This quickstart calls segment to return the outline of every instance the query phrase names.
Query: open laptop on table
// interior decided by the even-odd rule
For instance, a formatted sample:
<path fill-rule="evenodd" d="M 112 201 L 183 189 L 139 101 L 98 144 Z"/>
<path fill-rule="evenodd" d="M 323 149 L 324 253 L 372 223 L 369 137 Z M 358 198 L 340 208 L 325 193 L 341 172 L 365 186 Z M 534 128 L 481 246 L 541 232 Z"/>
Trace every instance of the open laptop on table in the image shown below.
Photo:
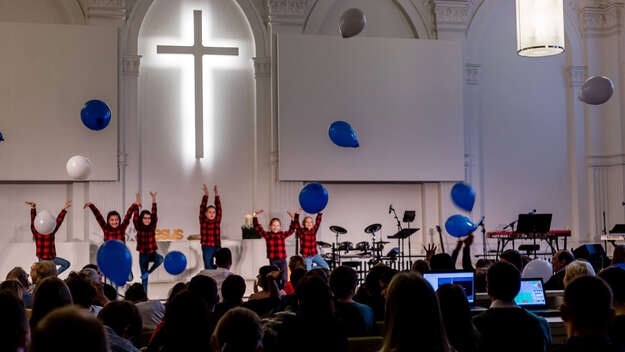
<path fill-rule="evenodd" d="M 452 284 L 461 286 L 464 290 L 466 296 L 472 310 L 477 309 L 481 309 L 481 307 L 474 307 L 475 297 L 474 272 L 452 272 L 448 273 L 424 273 L 424 279 L 430 283 L 435 292 L 440 286 L 446 284 Z"/>
<path fill-rule="evenodd" d="M 548 309 L 546 303 L 546 297 L 543 282 L 541 278 L 523 278 L 521 281 L 521 287 L 519 292 L 514 301 L 518 306 L 522 307 L 535 314 L 545 317 L 549 317 L 560 316 L 560 311 L 555 309 Z"/>

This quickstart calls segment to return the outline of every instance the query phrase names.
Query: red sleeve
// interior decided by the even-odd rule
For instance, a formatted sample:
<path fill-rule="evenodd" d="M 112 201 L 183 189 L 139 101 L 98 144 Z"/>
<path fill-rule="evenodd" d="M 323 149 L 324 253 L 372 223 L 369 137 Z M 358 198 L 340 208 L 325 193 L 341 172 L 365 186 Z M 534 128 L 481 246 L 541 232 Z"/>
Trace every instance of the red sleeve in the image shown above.
<path fill-rule="evenodd" d="M 284 234 L 284 238 L 288 238 L 289 237 L 294 233 L 297 226 L 295 220 L 293 220 L 290 225 L 289 229 L 282 234 Z"/>
<path fill-rule="evenodd" d="M 59 214 L 57 217 L 56 222 L 56 226 L 52 233 L 49 235 L 54 235 L 58 230 L 62 224 L 65 216 L 67 212 L 64 208 Z"/>
<path fill-rule="evenodd" d="M 124 232 L 128 226 L 132 217 L 135 212 L 138 212 L 138 207 L 137 205 L 133 203 L 128 210 L 120 227 Z"/>
<path fill-rule="evenodd" d="M 92 211 L 99 225 L 103 230 L 106 228 L 107 224 L 100 212 L 95 205 L 92 204 L 88 206 Z"/>
<path fill-rule="evenodd" d="M 216 214 L 215 221 L 218 223 L 220 223 L 222 218 L 222 209 L 221 205 L 220 198 L 219 196 L 215 196 L 215 202 Z"/>
<path fill-rule="evenodd" d="M 36 229 L 34 224 L 36 216 L 36 208 L 31 208 L 31 231 L 33 235 L 33 239 L 35 239 L 35 233 L 37 233 Z"/>
<path fill-rule="evenodd" d="M 206 195 L 205 194 L 202 198 L 201 207 L 200 205 L 199 220 L 201 224 L 203 222 L 205 218 L 205 214 L 207 209 L 208 196 Z"/>
<path fill-rule="evenodd" d="M 253 224 L 254 228 L 258 233 L 260 236 L 266 239 L 268 236 L 266 232 L 263 228 L 258 222 L 258 218 L 254 216 L 253 220 Z"/>
<path fill-rule="evenodd" d="M 322 213 L 318 213 L 316 217 L 316 221 L 313 230 L 315 234 L 316 234 L 321 223 L 322 219 Z"/>
<path fill-rule="evenodd" d="M 133 217 L 133 223 L 135 227 L 135 229 L 138 229 L 139 225 L 139 220 L 140 222 L 139 215 L 139 211 L 135 211 Z"/>
<path fill-rule="evenodd" d="M 296 213 L 294 216 L 294 218 L 292 221 L 295 225 L 294 229 L 297 231 L 298 231 L 298 236 L 302 237 L 301 227 L 299 219 L 299 214 Z"/>
<path fill-rule="evenodd" d="M 151 224 L 155 229 L 157 224 L 158 219 L 157 212 L 157 203 L 155 202 L 152 203 L 151 216 Z M 138 211 L 137 212 L 138 214 Z"/>

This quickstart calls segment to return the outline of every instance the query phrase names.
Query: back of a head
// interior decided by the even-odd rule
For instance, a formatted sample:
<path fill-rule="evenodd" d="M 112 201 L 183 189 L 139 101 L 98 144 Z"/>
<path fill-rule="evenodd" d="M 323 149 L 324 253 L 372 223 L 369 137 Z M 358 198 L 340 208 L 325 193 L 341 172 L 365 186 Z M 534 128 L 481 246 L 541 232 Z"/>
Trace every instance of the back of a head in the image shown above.
<path fill-rule="evenodd" d="M 18 266 L 12 269 L 7 273 L 6 280 L 15 280 L 21 283 L 24 287 L 28 287 L 29 285 L 28 278 L 28 274 L 23 268 Z"/>
<path fill-rule="evenodd" d="M 168 297 L 166 303 L 166 305 L 170 303 L 176 295 L 186 290 L 188 285 L 186 283 L 182 282 L 178 282 L 170 289 L 168 293 Z"/>
<path fill-rule="evenodd" d="M 115 301 L 107 304 L 99 313 L 98 318 L 103 324 L 111 328 L 118 335 L 129 339 L 138 336 L 142 328 L 142 318 L 136 306 L 131 301 Z"/>
<path fill-rule="evenodd" d="M 267 276 L 269 273 L 280 270 L 277 266 L 273 265 L 264 265 L 259 268 L 259 284 L 262 289 L 267 290 L 269 289 L 268 281 Z"/>
<path fill-rule="evenodd" d="M 443 321 L 450 342 L 454 347 L 460 344 L 469 343 L 472 341 L 467 341 L 467 337 L 470 337 L 475 331 L 472 321 L 472 316 L 471 309 L 463 288 L 459 285 L 447 284 L 442 284 L 436 292 L 440 305 L 441 313 Z"/>
<path fill-rule="evenodd" d="M 327 286 L 329 279 L 329 270 L 324 268 L 314 268 L 307 272 L 306 272 L 305 276 L 316 276 L 322 279 L 322 280 Z"/>
<path fill-rule="evenodd" d="M 211 313 L 206 301 L 197 294 L 190 291 L 186 290 L 179 293 L 167 304 L 166 308 L 164 328 L 166 339 L 165 344 L 167 351 L 206 350 L 210 350 L 210 339 Z"/>
<path fill-rule="evenodd" d="M 562 249 L 564 250 L 561 250 L 556 253 L 557 259 L 558 261 L 562 262 L 565 266 L 569 264 L 575 260 L 575 257 L 571 250 L 567 249 Z"/>
<path fill-rule="evenodd" d="M 133 283 L 126 291 L 124 296 L 126 300 L 136 303 L 143 302 L 147 301 L 148 299 L 147 295 L 142 284 L 140 283 Z"/>
<path fill-rule="evenodd" d="M 295 289 L 303 277 L 306 276 L 307 272 L 305 268 L 299 267 L 297 267 L 291 271 L 290 278 L 291 283 L 294 289 Z"/>
<path fill-rule="evenodd" d="M 430 261 L 430 267 L 432 272 L 451 272 L 455 271 L 455 268 L 452 259 L 450 255 L 446 253 L 438 253 L 433 256 Z"/>
<path fill-rule="evenodd" d="M 72 272 L 65 281 L 71 292 L 74 303 L 83 307 L 84 308 L 90 307 L 93 303 L 97 293 L 93 280 L 86 274 L 82 273 L 78 273 Z"/>
<path fill-rule="evenodd" d="M 0 320 L 0 351 L 15 351 L 20 347 L 26 350 L 28 346 L 29 327 L 27 318 L 22 301 L 13 295 L 7 292 L 0 292 Z"/>
<path fill-rule="evenodd" d="M 625 307 L 625 269 L 615 266 L 611 266 L 601 271 L 598 276 L 602 279 L 609 285 L 613 293 L 614 305 L 618 307 Z"/>
<path fill-rule="evenodd" d="M 20 282 L 15 280 L 5 280 L 7 281 L 3 281 L 0 285 L 0 291 L 4 291 L 9 293 L 13 295 L 17 298 L 21 300 L 22 300 L 24 291 L 24 288 Z"/>
<path fill-rule="evenodd" d="M 375 265 L 369 272 L 365 278 L 365 286 L 368 292 L 375 296 L 381 294 L 382 289 L 381 282 L 385 282 L 388 280 L 390 283 L 390 279 L 395 274 L 394 270 L 389 267 L 385 265 Z"/>
<path fill-rule="evenodd" d="M 612 307 L 612 293 L 609 287 L 602 279 L 591 276 L 581 276 L 569 283 L 564 292 L 564 303 L 561 308 L 563 320 L 569 323 L 578 333 L 595 335 L 600 334 L 606 334 L 610 321 L 613 317 L 614 311 Z"/>
<path fill-rule="evenodd" d="M 308 317 L 314 319 L 322 320 L 332 318 L 332 306 L 330 289 L 323 279 L 315 275 L 305 276 L 300 282 L 296 289 L 296 293 L 299 304 L 299 312 Z"/>
<path fill-rule="evenodd" d="M 76 352 L 82 352 L 86 351 L 95 352 L 105 352 L 109 351 L 108 343 L 103 325 L 88 311 L 75 307 L 65 307 L 54 311 L 41 320 L 33 330 L 32 335 L 32 347 L 31 352 L 47 352 L 51 351 Z"/>
<path fill-rule="evenodd" d="M 292 271 L 297 268 L 300 267 L 305 269 L 306 265 L 304 260 L 302 256 L 296 255 L 289 258 L 288 267 L 290 271 Z"/>
<path fill-rule="evenodd" d="M 56 277 L 49 277 L 38 284 L 34 292 L 33 299 L 31 319 L 31 326 L 35 326 L 43 317 L 53 310 L 62 307 L 73 304 L 72 296 L 68 287 L 63 281 Z"/>
<path fill-rule="evenodd" d="M 57 277 L 57 270 L 56 265 L 53 261 L 44 260 L 46 261 L 37 262 L 32 265 L 34 270 L 35 276 L 34 280 L 36 280 L 35 284 L 37 284 L 43 280 L 49 277 Z"/>
<path fill-rule="evenodd" d="M 522 256 L 519 251 L 512 249 L 511 249 L 504 251 L 500 256 L 500 260 L 508 263 L 514 265 L 521 273 L 522 271 L 524 266 L 523 264 L 523 260 Z"/>
<path fill-rule="evenodd" d="M 217 302 L 218 296 L 218 291 L 216 281 L 212 278 L 207 276 L 201 275 L 197 275 L 191 279 L 188 286 L 188 290 L 195 293 L 205 300 L 210 310 L 212 311 Z"/>
<path fill-rule="evenodd" d="M 215 252 L 215 263 L 217 267 L 226 268 L 230 267 L 232 264 L 232 254 L 230 249 L 228 248 L 221 248 Z"/>
<path fill-rule="evenodd" d="M 616 245 L 613 252 L 613 257 L 612 264 L 614 264 L 625 263 L 625 245 Z"/>
<path fill-rule="evenodd" d="M 245 280 L 241 276 L 233 274 L 234 275 L 230 275 L 223 281 L 221 289 L 222 295 L 224 302 L 228 302 L 237 304 L 241 302 L 246 291 L 246 287 Z"/>
<path fill-rule="evenodd" d="M 510 302 L 514 300 L 520 289 L 521 273 L 515 266 L 507 262 L 497 262 L 488 269 L 487 276 L 487 287 L 488 293 L 492 298 Z"/>
<path fill-rule="evenodd" d="M 354 295 L 357 284 L 358 279 L 356 271 L 350 267 L 344 266 L 340 266 L 335 269 L 332 272 L 329 279 L 330 287 L 334 295 L 338 299 L 347 299 Z"/>
<path fill-rule="evenodd" d="M 565 287 L 571 282 L 575 279 L 582 276 L 589 275 L 594 276 L 595 272 L 591 264 L 584 260 L 579 259 L 575 260 L 566 266 L 564 279 L 563 279 Z"/>
<path fill-rule="evenodd" d="M 416 272 L 422 275 L 426 273 L 430 272 L 430 266 L 428 262 L 424 260 L 417 260 L 412 264 L 411 269 L 411 271 Z"/>
<path fill-rule="evenodd" d="M 234 308 L 226 313 L 219 321 L 215 329 L 213 337 L 213 350 L 224 352 L 256 352 L 262 345 L 262 334 L 261 321 L 257 314 L 250 310 L 245 308 Z"/>
<path fill-rule="evenodd" d="M 448 351 L 448 344 L 441 318 L 437 297 L 429 283 L 416 273 L 409 272 L 396 274 L 388 287 L 386 300 L 385 323 L 386 334 L 382 351 Z"/>

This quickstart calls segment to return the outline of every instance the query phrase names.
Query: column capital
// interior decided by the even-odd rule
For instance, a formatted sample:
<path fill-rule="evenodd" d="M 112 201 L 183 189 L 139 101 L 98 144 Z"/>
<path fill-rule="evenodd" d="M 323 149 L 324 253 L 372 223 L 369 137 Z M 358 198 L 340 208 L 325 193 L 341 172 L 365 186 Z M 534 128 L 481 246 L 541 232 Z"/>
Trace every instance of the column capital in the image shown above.
<path fill-rule="evenodd" d="M 479 83 L 479 74 L 481 66 L 482 65 L 470 63 L 466 63 L 465 66 L 465 83 L 469 85 L 478 85 Z"/>
<path fill-rule="evenodd" d="M 122 71 L 124 75 L 129 76 L 133 76 L 137 77 L 139 75 L 141 55 L 128 55 L 122 57 Z"/>
<path fill-rule="evenodd" d="M 271 58 L 269 57 L 255 57 L 252 59 L 254 63 L 254 72 L 255 78 L 266 78 L 271 77 Z"/>
<path fill-rule="evenodd" d="M 566 74 L 566 78 L 569 86 L 575 88 L 582 86 L 586 79 L 587 74 L 588 66 L 584 65 L 582 66 L 569 66 L 565 68 Z"/>
<path fill-rule="evenodd" d="M 301 26 L 305 23 L 306 17 L 310 9 L 315 2 L 311 0 L 265 0 L 265 5 L 267 13 L 267 22 L 273 24 L 297 25 Z"/>

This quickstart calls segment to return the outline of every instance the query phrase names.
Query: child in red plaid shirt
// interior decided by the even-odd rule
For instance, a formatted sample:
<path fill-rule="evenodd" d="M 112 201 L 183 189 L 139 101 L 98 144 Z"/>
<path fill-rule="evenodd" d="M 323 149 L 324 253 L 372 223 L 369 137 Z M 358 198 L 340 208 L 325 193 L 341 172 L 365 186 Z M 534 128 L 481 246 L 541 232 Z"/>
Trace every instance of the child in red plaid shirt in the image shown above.
<path fill-rule="evenodd" d="M 137 244 L 136 248 L 139 253 L 139 262 L 141 273 L 141 278 L 144 289 L 147 295 L 148 283 L 148 276 L 158 267 L 163 263 L 163 257 L 157 251 L 158 248 L 155 237 L 155 232 L 157 225 L 157 212 L 156 193 L 150 192 L 152 200 L 152 211 L 144 210 L 139 214 L 138 209 L 134 213 L 133 221 L 137 234 L 136 238 Z M 137 203 L 141 205 L 139 192 L 137 194 Z M 151 267 L 148 266 L 151 261 L 153 263 Z"/>
<path fill-rule="evenodd" d="M 50 234 L 40 234 L 35 227 L 35 219 L 37 214 L 36 209 L 36 203 L 27 201 L 25 203 L 31 207 L 31 231 L 33 235 L 33 239 L 36 244 L 36 254 L 40 262 L 46 260 L 52 261 L 58 266 L 57 271 L 57 275 L 59 275 L 70 267 L 70 262 L 65 259 L 56 256 L 55 239 L 55 235 L 62 223 L 69 207 L 71 206 L 71 201 L 67 201 L 56 219 L 56 226 Z"/>
<path fill-rule="evenodd" d="M 254 213 L 253 224 L 256 231 L 266 240 L 267 256 L 271 265 L 275 265 L 281 270 L 282 280 L 280 287 L 282 289 L 288 280 L 288 273 L 286 259 L 285 239 L 292 235 L 295 230 L 295 223 L 293 214 L 289 212 L 292 220 L 289 229 L 285 231 L 281 231 L 281 221 L 277 218 L 272 218 L 269 224 L 270 232 L 266 232 L 260 224 L 259 224 L 257 216 L 263 212 L 262 208 Z"/>
<path fill-rule="evenodd" d="M 115 239 L 120 240 L 125 243 L 125 233 L 133 214 L 138 208 L 138 203 L 133 203 L 125 215 L 123 222 L 120 223 L 120 214 L 116 211 L 110 211 L 107 215 L 107 220 L 105 221 L 100 212 L 94 204 L 88 202 L 84 204 L 84 208 L 89 207 L 93 213 L 99 225 L 103 231 L 104 237 L 104 241 L 112 240 Z"/>
<path fill-rule="evenodd" d="M 220 235 L 220 225 L 222 217 L 222 209 L 219 195 L 217 190 L 217 186 L 214 186 L 214 190 L 215 196 L 214 205 L 207 206 L 209 193 L 207 186 L 204 183 L 203 187 L 204 195 L 202 198 L 199 215 L 199 219 L 201 230 L 201 244 L 203 256 L 204 268 L 207 269 L 215 269 L 216 267 L 213 262 L 215 253 L 221 248 Z"/>
<path fill-rule="evenodd" d="M 294 219 L 298 236 L 300 240 L 300 253 L 303 257 L 308 271 L 312 270 L 312 264 L 315 263 L 319 267 L 329 269 L 329 267 L 327 263 L 319 253 L 317 247 L 316 237 L 322 218 L 322 213 L 318 213 L 314 225 L 312 217 L 308 216 L 304 217 L 301 227 L 299 221 L 299 216 L 302 212 L 301 207 L 294 216 Z"/>

